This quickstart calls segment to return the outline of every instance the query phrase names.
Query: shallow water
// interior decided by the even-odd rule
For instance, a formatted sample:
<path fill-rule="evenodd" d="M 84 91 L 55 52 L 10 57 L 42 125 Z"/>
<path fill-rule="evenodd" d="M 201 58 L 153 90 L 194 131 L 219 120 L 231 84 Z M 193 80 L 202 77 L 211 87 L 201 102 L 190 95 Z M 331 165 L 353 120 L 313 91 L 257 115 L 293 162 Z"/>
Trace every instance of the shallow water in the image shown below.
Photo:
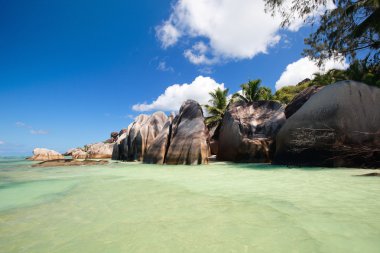
<path fill-rule="evenodd" d="M 105 166 L 77 167 L 31 168 L 32 162 L 15 159 L 0 159 L 0 240 L 1 252 L 132 252 L 201 252 L 335 252 L 380 252 L 380 177 L 360 177 L 352 176 L 370 172 L 369 170 L 347 169 L 300 169 L 266 165 L 217 163 L 206 166 L 161 166 L 132 163 L 113 163 Z"/>

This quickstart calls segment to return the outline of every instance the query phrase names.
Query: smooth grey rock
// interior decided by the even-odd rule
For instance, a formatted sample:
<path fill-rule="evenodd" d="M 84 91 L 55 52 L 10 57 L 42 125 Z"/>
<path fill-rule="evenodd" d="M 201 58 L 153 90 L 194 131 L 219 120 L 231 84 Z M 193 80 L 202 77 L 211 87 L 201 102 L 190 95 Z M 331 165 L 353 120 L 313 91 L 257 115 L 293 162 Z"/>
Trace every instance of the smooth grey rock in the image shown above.
<path fill-rule="evenodd" d="M 285 122 L 284 106 L 280 103 L 275 101 L 261 101 L 246 103 L 241 101 L 231 104 L 228 108 L 224 116 L 219 134 L 219 144 L 217 158 L 219 160 L 239 162 L 270 162 L 274 152 L 273 142 L 276 135 L 279 130 Z"/>
<path fill-rule="evenodd" d="M 323 86 L 317 86 L 313 85 L 315 86 L 311 86 L 305 89 L 295 96 L 292 100 L 285 108 L 285 114 L 286 118 L 288 118 L 294 114 L 298 109 L 302 107 L 303 104 L 307 102 L 310 98 L 312 96 L 316 93 L 323 89 Z"/>
<path fill-rule="evenodd" d="M 277 164 L 308 166 L 351 167 L 380 167 L 380 88 L 353 81 L 342 81 L 337 83 L 327 86 L 313 96 L 294 114 L 290 117 L 277 135 L 275 162 Z"/>
<path fill-rule="evenodd" d="M 204 122 L 203 112 L 201 107 L 195 100 L 188 100 L 183 103 L 177 116 L 173 120 L 169 147 L 165 159 L 166 164 L 184 164 L 188 165 L 203 164 L 207 164 L 210 151 L 209 142 L 208 144 L 209 136 L 208 130 Z"/>
<path fill-rule="evenodd" d="M 144 156 L 143 161 L 144 163 L 153 164 L 164 164 L 166 155 L 170 142 L 171 131 L 172 125 L 173 117 L 169 117 L 162 130 L 161 131 L 154 140 L 147 150 L 147 151 Z"/>

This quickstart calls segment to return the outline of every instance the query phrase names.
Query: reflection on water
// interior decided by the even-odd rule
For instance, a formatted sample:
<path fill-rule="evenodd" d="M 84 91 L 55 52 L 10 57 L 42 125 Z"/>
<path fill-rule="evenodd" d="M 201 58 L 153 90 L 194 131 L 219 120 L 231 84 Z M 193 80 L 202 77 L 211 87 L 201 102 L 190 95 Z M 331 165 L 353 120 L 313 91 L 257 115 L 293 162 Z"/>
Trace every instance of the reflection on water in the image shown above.
<path fill-rule="evenodd" d="M 293 169 L 277 166 L 244 164 L 240 165 L 220 163 L 206 166 L 163 166 L 115 163 L 106 166 L 76 167 L 31 168 L 29 161 L 0 159 L 0 238 L 1 252 L 151 252 L 297 252 L 380 252 L 380 178 L 352 176 L 371 172 L 366 170 L 340 169 Z"/>

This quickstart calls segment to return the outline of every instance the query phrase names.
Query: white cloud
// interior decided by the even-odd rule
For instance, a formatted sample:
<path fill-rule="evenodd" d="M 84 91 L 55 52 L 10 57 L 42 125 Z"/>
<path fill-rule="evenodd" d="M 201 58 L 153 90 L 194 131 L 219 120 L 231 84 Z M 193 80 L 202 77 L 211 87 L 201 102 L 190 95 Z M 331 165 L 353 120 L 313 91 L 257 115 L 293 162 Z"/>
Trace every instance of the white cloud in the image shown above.
<path fill-rule="evenodd" d="M 163 71 L 167 71 L 174 72 L 174 68 L 170 66 L 167 65 L 166 61 L 159 61 L 157 68 L 158 70 Z"/>
<path fill-rule="evenodd" d="M 31 129 L 30 132 L 31 134 L 36 135 L 44 135 L 48 134 L 48 132 L 44 130 L 37 130 Z"/>
<path fill-rule="evenodd" d="M 0 140 L 0 145 L 1 145 L 5 144 L 5 142 Z"/>
<path fill-rule="evenodd" d="M 162 45 L 165 49 L 166 48 L 175 44 L 178 40 L 178 39 L 181 35 L 181 34 L 178 29 L 174 26 L 172 24 L 170 21 L 166 21 L 160 26 L 156 27 L 156 35 L 162 43 Z"/>
<path fill-rule="evenodd" d="M 275 86 L 277 90 L 285 86 L 294 85 L 307 78 L 313 78 L 313 74 L 318 72 L 325 73 L 329 70 L 334 69 L 347 69 L 348 65 L 345 60 L 341 61 L 332 59 L 327 60 L 323 68 L 318 67 L 316 62 L 306 57 L 304 57 L 288 65 L 285 70 L 281 75 Z"/>
<path fill-rule="evenodd" d="M 35 135 L 44 135 L 48 134 L 48 131 L 42 130 L 37 130 L 35 129 L 31 126 L 23 122 L 19 121 L 15 123 L 16 126 L 22 128 L 29 129 L 29 133 Z"/>
<path fill-rule="evenodd" d="M 159 96 L 156 100 L 149 104 L 145 103 L 133 105 L 132 109 L 136 111 L 150 111 L 154 110 L 173 111 L 178 111 L 183 102 L 188 99 L 192 99 L 196 101 L 202 105 L 207 103 L 210 98 L 209 92 L 214 90 L 219 87 L 224 89 L 224 83 L 219 84 L 216 81 L 209 77 L 198 76 L 192 83 L 188 84 L 175 84 L 170 86 L 166 88 L 165 92 Z"/>
<path fill-rule="evenodd" d="M 282 17 L 278 15 L 273 16 L 269 13 L 265 13 L 265 4 L 263 0 L 175 0 L 170 17 L 160 25 L 156 27 L 156 34 L 162 45 L 165 48 L 175 45 L 181 38 L 188 39 L 204 39 L 208 42 L 203 53 L 199 46 L 199 42 L 184 51 L 184 55 L 188 60 L 194 64 L 213 64 L 223 60 L 228 60 L 251 59 L 256 55 L 262 53 L 267 53 L 269 48 L 277 44 L 281 38 L 280 34 Z M 290 25 L 287 30 L 294 32 L 298 31 L 305 24 L 302 19 L 296 16 Z M 284 8 L 288 9 L 293 0 L 285 0 Z M 329 0 L 328 8 L 332 8 L 331 4 Z M 317 11 L 316 14 L 323 12 Z M 206 51 L 209 55 L 207 58 Z"/>
<path fill-rule="evenodd" d="M 209 65 L 210 65 L 218 61 L 217 57 L 211 58 L 207 57 L 206 55 L 209 50 L 209 48 L 205 43 L 201 41 L 193 45 L 191 49 L 188 49 L 184 51 L 184 56 L 192 63 L 196 65 L 202 64 Z"/>

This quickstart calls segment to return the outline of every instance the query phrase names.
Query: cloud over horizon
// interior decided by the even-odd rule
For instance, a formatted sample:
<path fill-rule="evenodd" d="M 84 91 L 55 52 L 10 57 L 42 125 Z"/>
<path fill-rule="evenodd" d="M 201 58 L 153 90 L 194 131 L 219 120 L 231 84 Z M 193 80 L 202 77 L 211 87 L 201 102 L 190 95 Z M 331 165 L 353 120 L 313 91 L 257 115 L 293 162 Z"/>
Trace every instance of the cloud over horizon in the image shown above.
<path fill-rule="evenodd" d="M 35 129 L 31 126 L 24 123 L 24 122 L 19 121 L 15 123 L 16 126 L 20 128 L 22 128 L 29 129 L 29 133 L 33 135 L 45 135 L 49 133 L 48 131 L 40 129 Z"/>
<path fill-rule="evenodd" d="M 348 63 L 344 59 L 340 60 L 336 60 L 332 59 L 327 60 L 322 68 L 318 67 L 317 62 L 312 60 L 307 57 L 304 57 L 294 62 L 289 64 L 288 64 L 286 68 L 277 81 L 275 85 L 276 90 L 277 90 L 285 86 L 293 86 L 297 84 L 303 80 L 307 78 L 312 79 L 314 73 L 325 73 L 332 69 L 345 69 L 348 67 Z"/>
<path fill-rule="evenodd" d="M 146 111 L 160 110 L 165 111 L 178 111 L 183 102 L 188 99 L 192 99 L 196 101 L 202 105 L 207 103 L 211 98 L 209 92 L 213 91 L 218 87 L 224 90 L 224 83 L 218 83 L 213 79 L 209 77 L 197 76 L 190 84 L 186 83 L 182 84 L 175 84 L 170 86 L 166 88 L 164 93 L 157 97 L 157 99 L 150 103 L 146 103 L 136 104 L 132 106 L 132 110 L 141 112 Z"/>

